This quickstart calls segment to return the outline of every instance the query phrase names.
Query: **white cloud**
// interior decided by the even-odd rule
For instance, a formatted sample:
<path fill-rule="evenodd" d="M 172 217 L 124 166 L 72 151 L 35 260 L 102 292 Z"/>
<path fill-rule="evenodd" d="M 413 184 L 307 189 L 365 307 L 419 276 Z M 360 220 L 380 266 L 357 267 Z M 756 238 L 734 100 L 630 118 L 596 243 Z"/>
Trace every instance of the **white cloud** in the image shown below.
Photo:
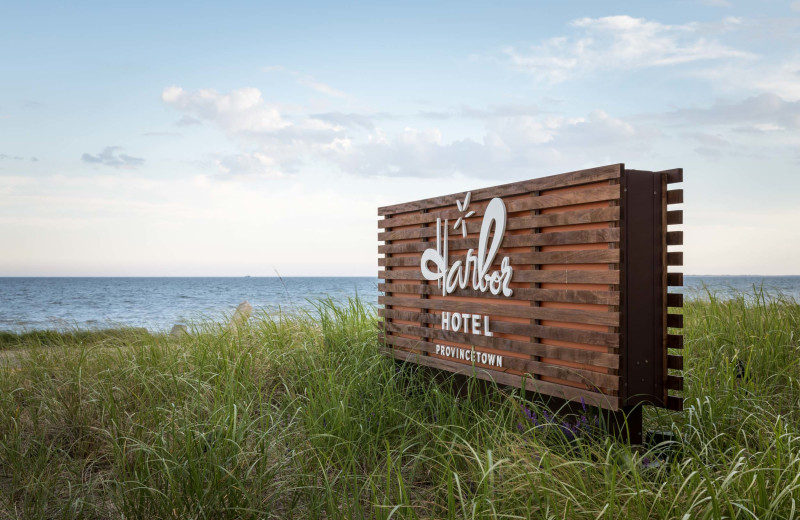
<path fill-rule="evenodd" d="M 81 159 L 84 163 L 101 165 L 123 169 L 131 169 L 143 165 L 145 161 L 143 158 L 131 156 L 123 153 L 118 152 L 123 148 L 116 146 L 109 146 L 104 148 L 101 152 L 95 155 L 87 153 L 82 154 Z"/>
<path fill-rule="evenodd" d="M 330 96 L 340 98 L 346 97 L 345 93 L 332 87 L 332 86 L 318 80 L 314 77 L 310 75 L 278 65 L 279 66 L 269 66 L 261 68 L 266 72 L 283 72 L 295 77 L 296 81 L 300 84 L 318 92 Z"/>
<path fill-rule="evenodd" d="M 692 72 L 697 76 L 712 82 L 719 88 L 726 91 L 758 93 L 767 93 L 779 96 L 787 100 L 795 101 L 800 100 L 800 57 L 789 57 L 769 62 L 751 62 L 746 67 L 739 64 L 733 64 L 725 63 Z"/>
<path fill-rule="evenodd" d="M 709 34 L 734 27 L 741 22 L 735 18 L 728 18 L 716 26 L 693 23 L 681 25 L 668 25 L 629 16 L 623 15 L 598 18 L 580 18 L 570 24 L 580 32 L 576 36 L 552 38 L 523 52 L 513 47 L 506 48 L 505 53 L 516 68 L 533 75 L 538 79 L 554 83 L 562 82 L 573 77 L 604 70 L 625 70 L 679 65 L 696 62 L 735 58 L 740 59 L 754 58 L 754 54 L 732 48 L 712 39 L 707 38 Z"/>
<path fill-rule="evenodd" d="M 737 102 L 727 102 L 719 101 L 705 108 L 686 108 L 655 116 L 658 119 L 676 124 L 707 127 L 712 126 L 721 126 L 740 129 L 744 126 L 748 126 L 760 131 L 776 131 L 788 128 L 795 130 L 800 130 L 800 101 L 787 101 L 774 94 L 763 94 L 756 96 L 752 96 Z"/>
<path fill-rule="evenodd" d="M 602 149 L 603 156 L 624 151 L 627 158 L 645 152 L 659 133 L 645 125 L 635 125 L 598 109 L 582 117 L 567 117 L 541 113 L 536 108 L 526 107 L 518 113 L 510 107 L 494 107 L 484 110 L 465 107 L 445 117 L 461 117 L 482 121 L 484 134 L 476 138 L 448 140 L 440 129 L 433 127 L 407 127 L 398 131 L 389 131 L 379 125 L 388 115 L 347 114 L 337 113 L 284 116 L 277 105 L 266 106 L 258 89 L 241 89 L 226 94 L 208 90 L 187 92 L 177 86 L 165 90 L 162 97 L 166 103 L 220 127 L 238 147 L 238 152 L 212 155 L 211 162 L 224 175 L 252 175 L 271 178 L 302 173 L 309 165 L 334 166 L 347 173 L 360 176 L 434 177 L 453 176 L 490 177 L 500 169 L 510 175 L 515 171 L 524 171 L 532 166 L 570 167 L 597 160 L 597 151 Z M 629 152 L 633 142 L 636 152 Z"/>
<path fill-rule="evenodd" d="M 727 8 L 732 7 L 732 3 L 726 0 L 702 0 L 702 3 L 706 5 L 717 7 L 725 7 Z"/>
<path fill-rule="evenodd" d="M 793 1 L 790 5 L 791 10 L 795 12 L 800 12 L 800 0 L 795 0 L 797 1 Z"/>
<path fill-rule="evenodd" d="M 212 89 L 206 89 L 193 92 L 188 92 L 179 87 L 173 86 L 165 89 L 162 93 L 162 100 L 168 104 L 202 120 L 210 120 L 221 126 L 224 130 L 232 132 L 268 132 L 291 126 L 291 123 L 284 120 L 276 106 L 266 104 L 263 100 L 260 90 L 250 87 L 238 89 L 226 94 L 221 94 Z"/>
<path fill-rule="evenodd" d="M 264 178 L 278 178 L 284 176 L 275 161 L 271 158 L 263 153 L 256 152 L 228 155 L 224 155 L 213 160 L 221 173 L 228 175 L 255 175 Z"/>

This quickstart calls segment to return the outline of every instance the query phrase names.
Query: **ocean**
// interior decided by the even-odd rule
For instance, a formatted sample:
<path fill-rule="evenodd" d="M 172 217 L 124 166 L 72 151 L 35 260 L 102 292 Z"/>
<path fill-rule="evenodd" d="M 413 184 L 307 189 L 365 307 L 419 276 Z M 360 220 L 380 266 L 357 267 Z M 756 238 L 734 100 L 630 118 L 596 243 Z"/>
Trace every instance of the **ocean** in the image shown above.
<path fill-rule="evenodd" d="M 213 277 L 152 278 L 142 277 L 120 278 L 14 278 L 0 278 L 0 330 L 16 332 L 44 329 L 91 329 L 126 326 L 147 328 L 152 331 L 169 331 L 174 324 L 187 324 L 204 320 L 219 320 L 231 315 L 239 303 L 248 300 L 256 309 L 272 313 L 283 311 L 293 312 L 310 309 L 315 300 L 328 297 L 341 302 L 355 296 L 370 304 L 377 304 L 378 280 L 374 277 Z M 688 297 L 703 298 L 710 291 L 723 299 L 738 291 L 753 293 L 753 287 L 762 288 L 772 294 L 782 294 L 800 301 L 800 276 L 685 276 L 682 292 Z"/>

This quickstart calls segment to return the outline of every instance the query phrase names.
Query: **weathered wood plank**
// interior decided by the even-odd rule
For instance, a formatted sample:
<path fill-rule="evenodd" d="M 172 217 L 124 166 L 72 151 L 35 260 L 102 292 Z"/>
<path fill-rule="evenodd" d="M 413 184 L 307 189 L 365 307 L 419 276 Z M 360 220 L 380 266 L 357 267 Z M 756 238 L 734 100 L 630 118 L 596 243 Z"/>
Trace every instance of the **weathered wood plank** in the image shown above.
<path fill-rule="evenodd" d="M 676 411 L 683 411 L 683 403 L 684 401 L 682 397 L 678 397 L 669 395 L 667 399 L 666 407 L 671 410 Z"/>
<path fill-rule="evenodd" d="M 510 201 L 506 203 L 507 212 L 513 212 L 562 207 L 595 202 L 618 200 L 620 195 L 620 185 L 610 185 L 608 186 L 588 188 L 574 191 L 545 195 Z M 378 227 L 382 229 L 411 225 L 436 222 L 437 218 L 454 220 L 463 215 L 455 206 L 456 199 L 452 199 L 450 208 L 435 212 L 407 214 L 395 217 L 386 218 L 378 221 Z M 483 211 L 477 211 L 480 217 Z"/>
<path fill-rule="evenodd" d="M 496 256 L 494 265 L 499 266 L 502 259 L 508 257 L 512 267 L 517 265 L 566 264 L 607 264 L 620 263 L 620 249 L 600 249 L 569 251 L 556 251 L 525 253 L 503 253 L 502 248 L 500 253 Z M 421 253 L 420 257 L 404 257 L 378 258 L 378 266 L 420 266 Z M 449 263 L 451 267 L 456 261 L 466 262 L 466 254 L 449 254 Z M 412 244 L 400 244 L 404 245 L 414 245 Z"/>
<path fill-rule="evenodd" d="M 683 224 L 683 210 L 672 210 L 667 212 L 667 225 L 678 225 Z"/>
<path fill-rule="evenodd" d="M 545 283 L 569 283 L 615 285 L 620 283 L 620 271 L 616 270 L 514 270 L 511 281 L 518 282 Z M 393 271 L 379 270 L 378 279 L 391 280 L 425 280 L 420 270 L 408 271 Z"/>
<path fill-rule="evenodd" d="M 534 233 L 526 235 L 516 235 L 504 236 L 500 247 L 522 247 L 573 244 L 616 243 L 620 241 L 620 228 L 606 228 L 602 229 L 585 230 L 545 233 Z M 430 242 L 420 242 L 380 245 L 377 253 L 398 253 L 421 252 L 436 246 Z M 448 250 L 453 251 L 472 249 L 478 250 L 479 238 L 455 238 L 451 236 L 448 242 Z"/>
<path fill-rule="evenodd" d="M 666 184 L 671 184 L 683 182 L 683 168 L 677 168 L 675 169 L 666 170 L 658 172 L 665 176 L 665 180 Z"/>
<path fill-rule="evenodd" d="M 684 346 L 683 337 L 682 335 L 672 334 L 667 334 L 667 347 L 674 349 L 683 349 Z"/>
<path fill-rule="evenodd" d="M 386 330 L 426 338 L 430 342 L 420 342 L 417 348 L 422 351 L 433 354 L 436 350 L 435 340 L 440 340 L 460 343 L 468 348 L 479 347 L 500 349 L 510 353 L 520 353 L 516 348 L 524 348 L 528 343 L 515 341 L 499 338 L 468 334 L 457 332 L 390 323 L 386 325 Z M 617 390 L 619 386 L 619 376 L 606 373 L 551 364 L 504 355 L 502 367 L 540 375 L 549 376 L 606 389 Z"/>
<path fill-rule="evenodd" d="M 679 293 L 667 293 L 667 306 L 670 307 L 680 308 L 683 307 L 683 294 Z"/>
<path fill-rule="evenodd" d="M 574 186 L 619 178 L 623 165 L 619 164 L 571 172 L 486 188 L 409 202 L 385 206 L 378 208 L 378 216 L 388 216 L 393 214 L 421 210 L 425 209 L 429 210 L 443 206 L 453 204 L 456 199 L 463 200 L 467 193 L 471 193 L 471 199 L 476 202 L 498 197 L 504 197 L 568 186 Z"/>
<path fill-rule="evenodd" d="M 481 303 L 459 301 L 437 300 L 383 296 L 379 296 L 378 304 L 393 305 L 414 308 L 420 308 L 424 300 L 424 307 L 428 309 L 465 313 L 474 313 L 484 315 L 490 315 L 559 321 L 563 322 L 615 326 L 619 326 L 619 312 L 595 311 L 568 309 Z"/>
<path fill-rule="evenodd" d="M 613 305 L 618 305 L 620 301 L 620 293 L 615 291 L 564 290 L 520 288 L 515 288 L 513 298 L 531 301 L 543 301 Z M 394 293 L 394 295 L 403 294 L 436 295 L 442 293 L 442 289 L 434 285 L 406 284 L 378 284 L 378 290 L 382 292 Z M 457 296 L 483 297 L 489 300 L 499 300 L 505 298 L 502 294 L 494 295 L 471 289 L 459 289 L 450 294 Z"/>
<path fill-rule="evenodd" d="M 587 404 L 612 410 L 616 410 L 620 407 L 618 397 L 530 378 L 493 370 L 478 368 L 469 365 L 427 356 L 423 356 L 394 349 L 386 349 L 386 354 L 400 360 L 404 360 L 454 373 L 471 376 L 505 385 L 562 398 L 568 400 L 578 400 L 582 398 Z"/>
<path fill-rule="evenodd" d="M 577 348 L 558 346 L 493 337 L 408 325 L 403 325 L 389 322 L 385 324 L 386 330 L 392 332 L 418 336 L 425 338 L 457 342 L 466 345 L 498 349 L 521 354 L 544 357 L 607 368 L 615 369 L 619 368 L 619 355 L 615 354 Z M 394 337 L 386 335 L 387 342 Z"/>
<path fill-rule="evenodd" d="M 667 273 L 667 283 L 669 287 L 678 287 L 683 286 L 683 273 Z"/>
<path fill-rule="evenodd" d="M 666 385 L 665 385 L 668 390 L 682 391 L 684 388 L 684 378 L 680 376 L 669 375 L 666 379 Z"/>
<path fill-rule="evenodd" d="M 672 266 L 683 266 L 683 252 L 667 252 L 667 265 Z"/>
<path fill-rule="evenodd" d="M 495 320 L 491 323 L 495 333 L 505 333 L 544 339 L 551 339 L 589 345 L 602 346 L 612 348 L 618 348 L 620 344 L 620 333 L 596 331 L 563 327 L 556 327 L 525 323 L 518 323 Z M 391 319 L 397 319 L 411 321 L 426 324 L 441 325 L 440 315 L 429 313 L 406 311 L 400 311 L 392 309 L 378 309 L 378 315 Z"/>
<path fill-rule="evenodd" d="M 582 209 L 523 217 L 512 218 L 508 221 L 506 229 L 510 231 L 514 230 L 564 226 L 569 225 L 620 221 L 620 206 L 602 208 Z M 416 228 L 391 231 L 383 231 L 378 233 L 378 241 L 436 237 L 436 226 L 423 228 Z M 469 219 L 467 223 L 468 233 L 479 233 L 481 223 L 480 219 Z"/>
<path fill-rule="evenodd" d="M 671 231 L 666 233 L 666 243 L 669 247 L 669 245 L 683 245 L 683 231 Z"/>
<path fill-rule="evenodd" d="M 679 314 L 667 314 L 667 326 L 670 328 L 683 328 L 683 315 Z"/>
<path fill-rule="evenodd" d="M 683 370 L 683 356 L 669 355 L 667 357 L 667 365 L 668 369 L 679 370 Z"/>
<path fill-rule="evenodd" d="M 667 205 L 675 204 L 679 204 L 684 202 L 683 195 L 683 189 L 676 189 L 667 191 Z"/>

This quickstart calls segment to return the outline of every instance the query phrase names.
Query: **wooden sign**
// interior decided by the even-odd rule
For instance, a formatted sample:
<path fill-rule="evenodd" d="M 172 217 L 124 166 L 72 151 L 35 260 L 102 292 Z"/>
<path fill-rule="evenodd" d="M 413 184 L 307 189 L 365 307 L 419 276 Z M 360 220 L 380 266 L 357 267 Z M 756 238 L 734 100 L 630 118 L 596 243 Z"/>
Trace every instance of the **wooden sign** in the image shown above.
<path fill-rule="evenodd" d="M 682 307 L 682 296 L 668 289 L 682 285 L 682 274 L 668 271 L 668 266 L 682 265 L 682 254 L 668 247 L 682 244 L 682 231 L 670 231 L 670 226 L 682 223 L 682 212 L 671 207 L 682 202 L 682 190 L 667 187 L 682 180 L 682 169 L 657 172 L 630 170 L 618 164 L 378 208 L 380 301 L 385 353 L 396 358 L 448 371 L 465 374 L 569 400 L 580 400 L 615 412 L 644 403 L 681 410 L 683 400 L 674 393 L 682 391 L 682 335 L 682 316 L 667 309 Z"/>

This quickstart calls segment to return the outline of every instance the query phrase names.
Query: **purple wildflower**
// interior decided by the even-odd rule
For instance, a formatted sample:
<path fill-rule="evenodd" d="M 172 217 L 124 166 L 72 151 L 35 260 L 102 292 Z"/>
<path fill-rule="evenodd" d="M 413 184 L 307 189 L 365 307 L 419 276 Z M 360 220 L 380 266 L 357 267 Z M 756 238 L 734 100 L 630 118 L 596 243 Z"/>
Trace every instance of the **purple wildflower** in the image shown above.
<path fill-rule="evenodd" d="M 525 431 L 524 426 L 523 427 L 522 423 L 518 423 L 517 426 L 517 428 L 521 433 Z"/>
<path fill-rule="evenodd" d="M 538 426 L 539 424 L 535 413 L 533 412 L 525 406 L 521 404 L 521 407 L 524 413 L 527 418 L 534 426 Z"/>
<path fill-rule="evenodd" d="M 580 401 L 581 403 L 582 409 L 585 413 L 587 410 L 587 408 L 584 397 L 581 397 Z"/>

